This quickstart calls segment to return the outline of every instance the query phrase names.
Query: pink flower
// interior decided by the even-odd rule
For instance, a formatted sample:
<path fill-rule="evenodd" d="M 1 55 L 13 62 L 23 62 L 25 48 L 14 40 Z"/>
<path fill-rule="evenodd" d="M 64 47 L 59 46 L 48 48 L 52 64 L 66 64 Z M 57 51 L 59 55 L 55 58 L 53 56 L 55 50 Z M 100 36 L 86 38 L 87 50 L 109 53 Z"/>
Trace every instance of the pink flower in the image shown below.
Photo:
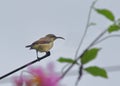
<path fill-rule="evenodd" d="M 25 71 L 29 74 L 27 75 L 23 75 L 23 73 L 18 77 L 14 77 L 13 81 L 14 81 L 15 86 L 60 86 L 58 81 L 60 80 L 57 80 L 61 78 L 60 77 L 56 72 L 55 74 L 53 64 L 49 64 L 47 68 L 47 70 L 46 70 L 41 67 L 29 67 L 27 71 Z"/>

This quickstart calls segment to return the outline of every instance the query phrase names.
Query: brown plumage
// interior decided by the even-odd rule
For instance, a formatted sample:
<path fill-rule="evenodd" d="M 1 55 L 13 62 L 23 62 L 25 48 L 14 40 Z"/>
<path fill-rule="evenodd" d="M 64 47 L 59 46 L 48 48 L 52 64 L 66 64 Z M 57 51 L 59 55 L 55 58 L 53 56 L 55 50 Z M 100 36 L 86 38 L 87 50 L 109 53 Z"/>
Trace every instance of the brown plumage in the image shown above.
<path fill-rule="evenodd" d="M 53 34 L 50 34 L 46 35 L 46 36 L 41 38 L 38 40 L 34 42 L 30 45 L 27 45 L 26 48 L 35 49 L 37 52 L 37 58 L 38 56 L 38 51 L 41 52 L 49 52 L 51 48 L 52 48 L 54 43 L 53 43 L 56 39 L 60 38 L 61 39 L 65 39 L 62 37 L 58 37 Z"/>

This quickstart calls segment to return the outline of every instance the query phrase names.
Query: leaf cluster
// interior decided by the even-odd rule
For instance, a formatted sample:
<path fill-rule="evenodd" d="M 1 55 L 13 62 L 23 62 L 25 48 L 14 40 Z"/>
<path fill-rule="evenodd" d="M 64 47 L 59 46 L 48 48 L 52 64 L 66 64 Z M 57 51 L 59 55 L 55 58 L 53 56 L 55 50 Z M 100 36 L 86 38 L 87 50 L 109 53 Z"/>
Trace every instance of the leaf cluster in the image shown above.
<path fill-rule="evenodd" d="M 109 78 L 108 77 L 107 73 L 105 69 L 97 66 L 90 66 L 86 67 L 83 65 L 85 65 L 92 61 L 96 59 L 101 49 L 102 48 L 98 48 L 94 47 L 96 48 L 93 47 L 94 45 L 99 43 L 105 39 L 110 38 L 108 37 L 112 37 L 113 36 L 109 36 L 104 38 L 100 40 L 100 39 L 107 31 L 110 34 L 114 32 L 116 32 L 120 30 L 120 19 L 117 19 L 117 21 L 113 13 L 111 13 L 113 12 L 107 9 L 101 9 L 93 7 L 91 7 L 92 9 L 93 10 L 98 13 L 98 14 L 103 16 L 108 20 L 113 23 L 111 24 L 110 24 L 106 30 L 97 37 L 97 39 L 95 39 L 89 47 L 86 47 L 88 48 L 84 51 L 83 52 L 77 59 L 73 59 L 64 57 L 60 57 L 58 60 L 58 62 L 62 63 L 66 63 L 71 64 L 71 65 L 65 73 L 66 74 L 70 69 L 71 68 L 72 68 L 74 64 L 75 66 L 75 64 L 79 66 L 79 76 L 77 81 L 79 81 L 83 73 L 81 72 L 85 71 L 92 75 L 93 76 L 97 76 L 105 78 Z M 90 23 L 86 24 L 88 25 L 87 28 L 89 28 L 89 26 L 93 25 L 97 25 L 94 23 L 92 23 L 88 21 Z M 89 15 L 89 18 L 88 19 L 91 17 Z"/>

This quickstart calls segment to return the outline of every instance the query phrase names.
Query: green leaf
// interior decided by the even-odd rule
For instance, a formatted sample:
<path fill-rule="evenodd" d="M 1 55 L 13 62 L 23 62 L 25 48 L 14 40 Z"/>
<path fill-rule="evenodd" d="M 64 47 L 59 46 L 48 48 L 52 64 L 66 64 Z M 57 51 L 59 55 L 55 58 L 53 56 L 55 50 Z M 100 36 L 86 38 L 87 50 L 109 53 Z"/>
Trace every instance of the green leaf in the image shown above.
<path fill-rule="evenodd" d="M 108 29 L 108 31 L 109 33 L 114 32 L 120 30 L 120 26 L 115 24 L 111 25 Z"/>
<path fill-rule="evenodd" d="M 95 66 L 90 66 L 92 67 L 88 67 L 84 69 L 86 71 L 90 74 L 94 76 L 99 76 L 104 78 L 108 78 L 107 72 L 102 68 Z"/>
<path fill-rule="evenodd" d="M 59 62 L 64 63 L 73 63 L 74 61 L 75 60 L 68 58 L 64 58 L 62 57 L 58 59 Z"/>
<path fill-rule="evenodd" d="M 110 10 L 106 9 L 97 9 L 96 7 L 95 11 L 100 14 L 104 16 L 108 19 L 112 21 L 116 20 L 115 19 L 114 15 L 113 14 Z"/>
<path fill-rule="evenodd" d="M 96 58 L 97 55 L 99 50 L 101 49 L 98 48 L 93 48 L 91 49 L 86 51 L 82 57 L 81 56 L 81 60 L 82 64 L 85 64 Z"/>

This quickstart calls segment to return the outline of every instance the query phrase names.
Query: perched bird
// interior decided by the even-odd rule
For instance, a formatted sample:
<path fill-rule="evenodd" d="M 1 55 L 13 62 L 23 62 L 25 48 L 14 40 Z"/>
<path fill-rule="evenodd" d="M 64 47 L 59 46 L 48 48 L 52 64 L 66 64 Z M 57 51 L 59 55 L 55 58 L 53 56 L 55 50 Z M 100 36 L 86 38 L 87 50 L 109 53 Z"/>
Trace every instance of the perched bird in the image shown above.
<path fill-rule="evenodd" d="M 36 51 L 37 58 L 39 58 L 38 55 L 38 51 L 41 52 L 46 52 L 46 55 L 49 56 L 50 54 L 50 50 L 53 46 L 55 40 L 58 39 L 65 39 L 62 37 L 58 37 L 53 34 L 50 34 L 46 35 L 46 36 L 41 38 L 38 40 L 34 42 L 30 45 L 27 45 L 26 48 L 35 49 Z"/>

